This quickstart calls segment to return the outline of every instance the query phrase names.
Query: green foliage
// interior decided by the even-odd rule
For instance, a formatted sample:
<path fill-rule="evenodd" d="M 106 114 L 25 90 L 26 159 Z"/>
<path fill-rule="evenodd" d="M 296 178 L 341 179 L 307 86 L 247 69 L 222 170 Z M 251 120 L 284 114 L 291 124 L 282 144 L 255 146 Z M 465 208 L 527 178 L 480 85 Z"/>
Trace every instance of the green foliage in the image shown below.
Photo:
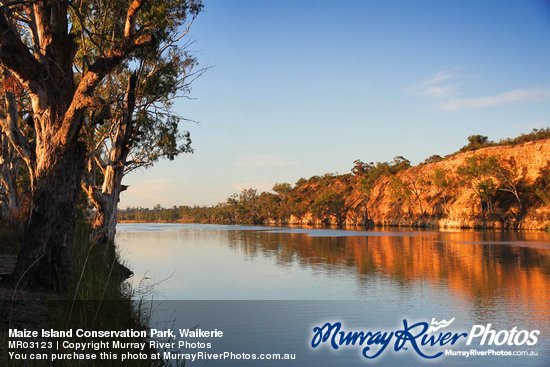
<path fill-rule="evenodd" d="M 365 163 L 358 159 L 354 161 L 354 167 L 352 167 L 351 171 L 353 175 L 358 176 L 362 176 L 367 175 L 370 170 L 371 170 L 373 166 L 372 162 L 370 163 Z"/>
<path fill-rule="evenodd" d="M 479 135 L 470 135 L 472 136 L 468 136 L 467 141 L 468 139 L 468 144 L 462 147 L 459 151 L 460 152 L 474 151 L 480 149 L 494 145 L 495 143 L 491 141 L 489 141 L 487 136 Z"/>
<path fill-rule="evenodd" d="M 272 189 L 275 192 L 279 195 L 282 196 L 289 195 L 292 191 L 292 185 L 291 185 L 288 183 L 276 183 Z"/>
<path fill-rule="evenodd" d="M 495 169 L 499 164 L 497 157 L 493 156 L 478 155 L 474 155 L 466 158 L 465 163 L 457 168 L 456 173 L 464 179 L 468 183 L 486 178 L 494 173 Z"/>
<path fill-rule="evenodd" d="M 471 151 L 483 148 L 489 146 L 492 142 L 489 141 L 487 136 L 479 135 L 472 135 L 467 138 L 468 142 L 468 144 L 460 149 L 460 153 L 461 152 Z"/>
<path fill-rule="evenodd" d="M 403 181 L 403 180 L 396 176 L 392 176 L 388 184 L 390 191 L 392 199 L 399 201 L 406 201 L 410 200 L 411 196 L 411 191 L 408 187 Z"/>
<path fill-rule="evenodd" d="M 411 167 L 411 162 L 407 159 L 402 156 L 396 156 L 393 161 L 393 162 L 394 163 L 389 166 L 389 173 L 394 174 L 407 169 Z"/>
<path fill-rule="evenodd" d="M 491 199 L 494 194 L 496 193 L 497 187 L 494 180 L 490 178 L 484 178 L 486 179 L 481 179 L 477 184 L 477 188 L 479 192 L 479 195 L 482 200 L 487 200 Z"/>
<path fill-rule="evenodd" d="M 535 195 L 543 202 L 546 204 L 550 204 L 550 161 L 548 161 L 546 165 L 539 170 L 539 174 L 537 178 L 534 183 L 533 187 Z"/>
<path fill-rule="evenodd" d="M 327 189 L 318 196 L 311 207 L 312 214 L 316 217 L 320 219 L 326 219 L 333 215 L 337 220 L 338 224 L 341 224 L 345 218 L 346 207 L 345 202 L 345 198 L 342 193 L 337 192 L 330 189 Z"/>
<path fill-rule="evenodd" d="M 477 155 L 466 158 L 465 164 L 459 167 L 456 172 L 460 178 L 461 182 L 466 184 L 474 191 L 475 195 L 479 198 L 483 216 L 486 216 L 486 209 L 491 214 L 496 214 L 494 203 L 497 192 L 513 194 L 512 202 L 517 202 L 517 207 L 515 211 L 510 211 L 508 215 L 514 218 L 515 226 L 519 226 L 520 221 L 525 212 L 524 203 L 522 199 L 525 183 L 526 168 L 521 168 L 513 158 L 504 159 L 496 156 Z M 506 220 L 500 213 L 498 216 L 500 220 Z M 511 203 L 505 205 L 511 209 Z M 501 198 L 501 202 L 508 201 Z"/>
<path fill-rule="evenodd" d="M 433 163 L 439 162 L 443 160 L 443 159 L 444 158 L 439 155 L 433 155 L 425 159 L 424 164 Z"/>
<path fill-rule="evenodd" d="M 281 201 L 282 199 L 279 195 L 268 192 L 262 192 L 259 196 L 257 202 L 257 208 L 258 215 L 257 222 L 262 223 L 271 220 L 276 217 L 284 217 L 285 214 L 282 213 L 281 206 Z"/>
<path fill-rule="evenodd" d="M 422 195 L 425 190 L 429 186 L 429 182 L 423 178 L 412 174 L 408 174 L 405 172 L 401 178 L 396 175 L 390 177 L 389 188 L 393 199 L 399 201 L 406 201 L 414 203 L 419 207 L 422 216 L 424 213 L 424 206 L 422 200 Z"/>
<path fill-rule="evenodd" d="M 95 0 L 76 2 L 69 7 L 70 23 L 76 36 L 75 41 L 79 44 L 77 60 L 81 60 L 84 69 L 91 64 L 91 60 L 100 55 L 113 44 L 124 41 L 124 28 L 129 2 L 125 1 Z M 197 15 L 203 8 L 202 1 L 198 0 L 160 0 L 162 1 L 143 2 L 139 15 L 139 20 L 148 34 L 152 35 L 155 41 L 160 44 L 169 40 L 177 31 L 181 27 L 193 17 Z M 93 35 L 94 42 L 89 42 L 85 36 Z M 136 53 L 136 57 L 140 57 L 141 50 Z"/>
<path fill-rule="evenodd" d="M 279 219 L 285 221 L 289 219 L 292 214 L 292 206 L 293 208 L 292 199 L 292 195 L 294 191 L 293 187 L 288 183 L 284 183 L 280 184 L 278 183 L 274 185 L 272 190 L 277 194 L 269 200 L 275 203 L 271 205 L 274 207 L 270 212 L 270 219 Z M 297 189 L 302 186 L 297 183 L 295 187 Z"/>
<path fill-rule="evenodd" d="M 453 182 L 452 178 L 450 178 L 447 171 L 443 169 L 438 168 L 434 172 L 433 176 L 431 177 L 432 181 L 435 186 L 436 187 L 442 191 L 445 191 L 452 186 Z"/>
<path fill-rule="evenodd" d="M 358 184 L 360 189 L 364 194 L 366 200 L 370 196 L 371 191 L 381 177 L 394 175 L 399 172 L 407 169 L 411 167 L 410 161 L 401 156 L 396 156 L 392 163 L 385 162 L 369 163 L 365 163 L 359 160 L 354 161 L 355 165 L 352 169 L 352 173 L 359 178 Z"/>
<path fill-rule="evenodd" d="M 456 172 L 462 183 L 467 185 L 474 191 L 475 195 L 479 198 L 483 215 L 485 215 L 485 210 L 487 207 L 491 213 L 492 209 L 492 200 L 497 188 L 494 177 L 496 168 L 499 164 L 497 157 L 493 156 L 477 155 L 465 158 L 465 163 L 457 168 Z"/>
<path fill-rule="evenodd" d="M 472 135 L 467 138 L 468 144 L 463 147 L 457 152 L 450 155 L 470 151 L 474 151 L 479 149 L 496 146 L 510 146 L 521 144 L 528 142 L 541 140 L 550 138 L 550 127 L 540 129 L 534 129 L 529 133 L 525 133 L 513 138 L 505 138 L 498 141 L 499 142 L 490 141 L 487 136 L 479 135 Z"/>
<path fill-rule="evenodd" d="M 436 195 L 440 196 L 440 203 L 445 212 L 448 213 L 448 204 L 449 200 L 453 193 L 456 187 L 456 182 L 447 170 L 439 168 L 434 171 L 434 173 L 427 180 L 428 184 L 432 187 Z"/>
<path fill-rule="evenodd" d="M 497 145 L 501 146 L 502 145 L 514 145 L 521 144 L 527 142 L 535 141 L 545 139 L 550 139 L 550 126 L 545 128 L 538 129 L 534 129 L 529 133 L 524 133 L 517 137 L 513 138 L 509 138 L 501 139 Z"/>
<path fill-rule="evenodd" d="M 307 182 L 308 181 L 304 178 L 300 178 L 295 184 L 295 187 L 298 188 L 306 184 Z"/>

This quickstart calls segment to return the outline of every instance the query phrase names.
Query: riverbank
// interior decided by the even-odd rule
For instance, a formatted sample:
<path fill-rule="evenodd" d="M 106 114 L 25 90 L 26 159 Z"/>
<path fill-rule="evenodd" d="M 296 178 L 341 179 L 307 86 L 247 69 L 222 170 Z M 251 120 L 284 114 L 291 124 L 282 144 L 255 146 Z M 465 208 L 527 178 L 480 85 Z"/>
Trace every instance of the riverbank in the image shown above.
<path fill-rule="evenodd" d="M 455 230 L 459 231 L 484 230 L 490 230 L 522 232 L 533 232 L 550 233 L 550 227 L 532 229 L 530 228 L 519 228 L 515 229 L 498 227 L 468 226 L 461 227 L 445 226 L 441 226 L 437 223 L 431 224 L 422 223 L 421 225 L 415 224 L 401 224 L 395 225 L 391 224 L 383 225 L 370 225 L 366 226 L 360 223 L 348 224 L 326 224 L 326 222 L 318 221 L 311 223 L 305 223 L 298 221 L 293 223 L 283 222 L 270 222 L 258 224 L 250 224 L 254 225 L 271 227 L 280 226 L 287 226 L 292 228 L 307 229 L 339 229 L 355 231 L 360 230 L 375 230 L 392 232 L 409 229 L 416 230 Z M 232 225 L 238 226 L 243 224 L 233 223 L 197 222 L 188 220 L 166 221 L 150 221 L 122 220 L 118 224 L 209 224 Z"/>
<path fill-rule="evenodd" d="M 545 138 L 508 145 L 494 145 L 463 151 L 445 157 L 433 156 L 417 166 L 411 166 L 409 161 L 402 157 L 396 157 L 393 162 L 365 163 L 357 159 L 351 173 L 342 175 L 328 174 L 299 180 L 293 185 L 286 183 L 274 185 L 273 191 L 259 193 L 253 189 L 246 189 L 214 207 L 186 206 L 148 209 L 130 208 L 119 211 L 119 222 L 186 222 L 236 224 L 334 225 L 463 229 L 471 228 L 545 230 L 550 230 L 550 139 Z"/>

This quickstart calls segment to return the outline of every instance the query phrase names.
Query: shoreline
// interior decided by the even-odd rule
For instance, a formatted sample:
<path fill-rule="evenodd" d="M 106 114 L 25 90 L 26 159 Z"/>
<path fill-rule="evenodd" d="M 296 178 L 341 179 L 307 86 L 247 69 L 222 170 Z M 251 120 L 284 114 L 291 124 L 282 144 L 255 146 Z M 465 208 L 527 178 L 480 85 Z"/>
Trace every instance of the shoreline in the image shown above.
<path fill-rule="evenodd" d="M 366 226 L 359 224 L 327 224 L 319 222 L 315 223 L 287 222 L 248 223 L 232 223 L 206 222 L 187 220 L 161 221 L 120 220 L 116 224 L 205 224 L 228 225 L 275 226 L 281 226 L 312 227 L 326 229 L 346 229 L 351 228 L 364 230 L 373 229 L 400 229 L 398 228 L 425 230 L 441 230 L 439 231 L 452 230 L 469 231 L 474 230 L 503 231 L 526 232 L 536 232 L 545 233 L 550 232 L 549 226 L 543 227 L 534 227 L 536 228 L 522 226 L 521 228 L 514 228 L 495 225 L 487 226 L 480 225 L 468 226 L 454 226 L 452 225 L 440 226 L 428 224 L 377 224 Z M 501 224 L 497 222 L 496 224 Z"/>

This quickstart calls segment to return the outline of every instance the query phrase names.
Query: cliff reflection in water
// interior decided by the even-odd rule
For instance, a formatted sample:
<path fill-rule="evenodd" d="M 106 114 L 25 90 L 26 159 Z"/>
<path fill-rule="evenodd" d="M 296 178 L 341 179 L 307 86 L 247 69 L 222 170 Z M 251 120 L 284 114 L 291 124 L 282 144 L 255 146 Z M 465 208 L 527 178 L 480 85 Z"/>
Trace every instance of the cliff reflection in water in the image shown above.
<path fill-rule="evenodd" d="M 117 241 L 135 274 L 134 286 L 144 277 L 152 277 L 154 282 L 161 282 L 154 287 L 163 297 L 171 299 L 365 300 L 382 313 L 392 303 L 400 313 L 430 308 L 430 314 L 441 312 L 444 318 L 451 312 L 463 312 L 480 320 L 524 320 L 531 324 L 547 325 L 550 317 L 550 235 L 546 233 L 464 232 L 366 232 L 313 230 L 311 237 L 301 229 L 186 224 L 176 225 L 148 224 L 120 225 Z"/>
<path fill-rule="evenodd" d="M 381 232 L 313 230 L 294 228 L 252 227 L 188 224 L 129 224 L 119 226 L 117 242 L 135 275 L 131 280 L 136 288 L 149 280 L 154 286 L 154 298 L 175 300 L 174 307 L 185 310 L 180 317 L 189 327 L 198 324 L 224 330 L 238 330 L 249 339 L 238 342 L 244 345 L 260 340 L 274 350 L 289 350 L 290 346 L 302 346 L 312 326 L 332 319 L 370 330 L 384 330 L 399 327 L 404 319 L 411 321 L 449 320 L 456 317 L 452 330 L 470 331 L 473 325 L 491 325 L 494 330 L 541 330 L 540 342 L 533 348 L 541 353 L 542 359 L 504 359 L 470 358 L 466 361 L 473 366 L 500 365 L 527 366 L 548 364 L 550 321 L 550 235 L 546 233 L 464 232 Z M 325 355 L 320 355 L 318 360 L 311 359 L 310 366 L 332 365 L 354 365 L 359 359 L 324 363 Z M 270 339 L 259 338 L 252 330 L 269 330 Z M 464 360 L 449 358 L 443 364 L 455 366 L 464 364 Z M 155 319 L 165 323 L 166 319 L 160 314 Z M 350 358 L 359 358 L 360 354 L 349 353 Z M 345 354 L 329 354 L 343 359 Z M 396 362 L 390 365 L 410 365 Z"/>
<path fill-rule="evenodd" d="M 453 233 L 435 232 L 430 233 L 414 232 L 402 235 L 390 235 L 326 237 L 312 237 L 302 233 L 280 233 L 269 231 L 237 231 L 227 231 L 229 245 L 251 257 L 259 255 L 273 257 L 282 266 L 298 261 L 302 266 L 323 269 L 328 272 L 337 273 L 344 268 L 355 272 L 364 292 L 368 292 L 368 277 L 387 277 L 402 287 L 413 287 L 427 283 L 433 287 L 445 289 L 458 301 L 473 307 L 480 316 L 495 312 L 520 312 L 525 316 L 546 321 L 550 315 L 550 243 L 546 241 L 549 235 L 542 233 L 458 232 Z"/>

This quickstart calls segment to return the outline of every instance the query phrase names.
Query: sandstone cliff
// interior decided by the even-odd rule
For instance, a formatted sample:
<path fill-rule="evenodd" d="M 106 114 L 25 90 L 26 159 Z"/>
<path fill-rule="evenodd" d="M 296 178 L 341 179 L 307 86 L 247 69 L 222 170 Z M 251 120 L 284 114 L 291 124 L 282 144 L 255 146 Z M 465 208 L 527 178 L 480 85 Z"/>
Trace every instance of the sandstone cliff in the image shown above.
<path fill-rule="evenodd" d="M 367 195 L 360 187 L 358 177 L 352 177 L 352 190 L 346 197 L 346 211 L 342 221 L 348 225 L 362 225 L 369 224 L 389 226 L 420 226 L 446 228 L 495 228 L 548 229 L 550 225 L 550 204 L 539 199 L 532 193 L 533 184 L 541 174 L 541 168 L 546 167 L 550 159 L 550 138 L 512 146 L 501 146 L 486 148 L 454 155 L 439 162 L 420 165 L 400 172 L 393 176 L 381 177 Z M 501 190 L 495 190 L 489 210 L 480 203 L 480 198 L 457 172 L 458 167 L 463 166 L 471 156 L 495 156 L 501 161 L 512 162 L 520 200 L 516 200 L 512 193 Z M 309 213 L 300 218 L 291 217 L 290 223 L 299 224 L 337 224 L 338 218 L 332 216 L 327 220 L 320 220 Z M 445 173 L 450 181 L 455 182 L 450 190 L 439 189 L 429 182 L 438 170 Z M 409 185 L 407 195 L 397 195 L 396 183 Z"/>

